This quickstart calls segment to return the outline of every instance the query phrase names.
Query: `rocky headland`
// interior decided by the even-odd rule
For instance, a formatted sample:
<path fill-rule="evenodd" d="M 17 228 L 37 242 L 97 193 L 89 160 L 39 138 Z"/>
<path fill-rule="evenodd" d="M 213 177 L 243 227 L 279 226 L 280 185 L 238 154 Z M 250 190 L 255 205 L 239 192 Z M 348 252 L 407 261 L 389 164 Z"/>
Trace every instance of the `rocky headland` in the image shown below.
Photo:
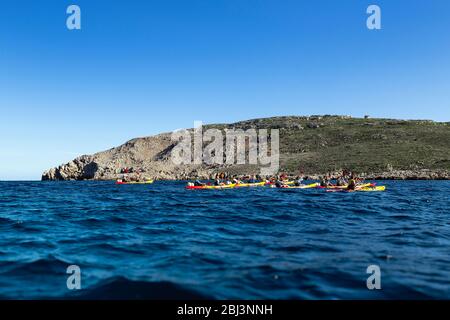
<path fill-rule="evenodd" d="M 312 179 L 327 173 L 337 173 L 344 169 L 352 170 L 369 179 L 450 179 L 450 123 L 416 120 L 376 119 L 326 115 L 324 116 L 296 116 L 256 119 L 230 124 L 209 125 L 204 128 L 231 129 L 279 129 L 280 143 L 280 171 L 295 176 L 301 171 Z M 178 142 L 171 141 L 171 132 L 153 136 L 133 139 L 117 147 L 91 155 L 84 155 L 43 173 L 42 180 L 112 180 L 122 177 L 125 167 L 128 175 L 163 180 L 184 180 L 198 178 L 208 178 L 216 172 L 223 171 L 235 174 L 259 173 L 258 165 L 211 165 L 203 164 L 175 165 L 171 158 L 171 152 Z"/>

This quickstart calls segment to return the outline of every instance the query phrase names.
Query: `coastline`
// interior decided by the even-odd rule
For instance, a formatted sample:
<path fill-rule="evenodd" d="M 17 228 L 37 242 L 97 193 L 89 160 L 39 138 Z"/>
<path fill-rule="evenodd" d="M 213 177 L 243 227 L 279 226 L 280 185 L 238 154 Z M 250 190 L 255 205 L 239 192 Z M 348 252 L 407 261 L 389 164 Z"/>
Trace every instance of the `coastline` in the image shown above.
<path fill-rule="evenodd" d="M 424 169 L 422 170 L 395 170 L 387 172 L 372 172 L 359 174 L 358 176 L 366 180 L 377 180 L 381 181 L 386 180 L 407 180 L 440 181 L 446 181 L 450 180 L 450 171 L 444 170 L 436 170 Z M 198 179 L 201 180 L 213 180 L 213 173 L 210 174 L 205 174 L 180 178 L 176 177 L 158 178 L 154 180 L 162 181 L 190 181 Z M 115 181 L 123 176 L 121 174 L 115 174 L 117 175 L 91 179 L 41 179 L 41 181 Z M 329 174 L 334 178 L 338 176 L 340 172 L 336 172 L 332 173 L 308 173 L 304 174 L 305 180 L 320 180 L 320 177 Z M 296 177 L 296 175 L 292 173 L 287 173 L 288 178 L 292 179 Z M 133 177 L 132 173 L 130 177 Z"/>

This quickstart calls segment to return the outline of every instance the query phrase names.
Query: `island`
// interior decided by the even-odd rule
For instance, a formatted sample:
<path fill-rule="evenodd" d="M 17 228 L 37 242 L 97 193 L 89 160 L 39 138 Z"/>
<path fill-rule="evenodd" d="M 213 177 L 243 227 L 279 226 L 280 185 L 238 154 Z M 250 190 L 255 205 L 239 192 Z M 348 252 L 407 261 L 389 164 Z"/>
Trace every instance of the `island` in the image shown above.
<path fill-rule="evenodd" d="M 232 129 L 279 129 L 279 172 L 294 176 L 300 173 L 312 179 L 316 179 L 320 176 L 326 174 L 336 175 L 344 170 L 350 170 L 367 179 L 383 180 L 388 179 L 417 179 L 450 180 L 450 123 L 425 120 L 378 119 L 367 116 L 358 118 L 342 115 L 314 115 L 310 116 L 290 116 L 253 119 L 230 124 L 211 124 L 204 127 L 221 130 Z M 153 136 L 133 139 L 117 147 L 91 155 L 83 155 L 67 163 L 43 172 L 42 181 L 71 180 L 117 180 L 125 174 L 144 178 L 160 180 L 175 180 L 208 179 L 218 172 L 226 172 L 230 174 L 258 174 L 258 165 L 244 164 L 175 164 L 171 158 L 171 152 L 179 142 L 172 140 L 172 133 L 163 133 Z"/>

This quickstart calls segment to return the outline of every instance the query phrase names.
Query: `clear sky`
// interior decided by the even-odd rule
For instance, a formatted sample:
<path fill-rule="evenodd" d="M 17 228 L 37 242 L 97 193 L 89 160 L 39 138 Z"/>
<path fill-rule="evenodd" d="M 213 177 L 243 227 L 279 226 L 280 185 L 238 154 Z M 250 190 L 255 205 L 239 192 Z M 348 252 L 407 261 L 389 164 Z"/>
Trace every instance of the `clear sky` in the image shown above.
<path fill-rule="evenodd" d="M 89 154 L 116 146 L 132 138 L 192 126 L 195 119 L 207 123 L 230 122 L 252 118 L 280 115 L 347 114 L 354 116 L 370 115 L 374 117 L 415 118 L 450 121 L 450 0 L 337 0 L 162 0 L 156 1 L 56 0 L 2 1 L 0 8 L 0 179 L 38 179 L 44 170 L 68 161 L 81 154 Z M 371 4 L 380 5 L 382 12 L 382 30 L 372 32 L 366 28 L 366 9 Z M 66 9 L 71 3 L 81 7 L 82 30 L 70 31 L 66 28 Z"/>

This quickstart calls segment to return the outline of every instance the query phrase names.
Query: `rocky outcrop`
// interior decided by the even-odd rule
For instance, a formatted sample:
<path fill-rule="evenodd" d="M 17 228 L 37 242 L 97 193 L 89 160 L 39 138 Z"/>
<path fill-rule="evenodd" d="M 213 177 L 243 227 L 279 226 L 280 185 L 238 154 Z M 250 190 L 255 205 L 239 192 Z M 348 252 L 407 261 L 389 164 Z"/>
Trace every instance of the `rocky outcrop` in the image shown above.
<path fill-rule="evenodd" d="M 95 161 L 94 157 L 90 156 L 82 156 L 56 168 L 53 168 L 43 174 L 42 180 L 83 180 L 94 179 L 98 170 L 99 170 L 99 166 Z"/>
<path fill-rule="evenodd" d="M 85 155 L 77 158 L 70 162 L 51 169 L 43 173 L 42 180 L 46 181 L 51 180 L 109 180 L 116 179 L 122 176 L 124 168 L 127 168 L 127 174 L 131 177 L 139 175 L 140 178 L 175 179 L 184 179 L 194 176 L 209 177 L 211 170 L 201 166 L 177 166 L 173 164 L 170 158 L 170 152 L 174 145 L 170 138 L 170 134 L 162 134 L 152 137 L 140 138 L 132 140 L 116 148 L 90 155 Z"/>
<path fill-rule="evenodd" d="M 300 172 L 313 177 L 345 169 L 355 171 L 369 179 L 450 179 L 450 123 L 440 123 L 429 121 L 412 121 L 368 118 L 360 119 L 347 116 L 317 116 L 304 117 L 279 117 L 249 120 L 231 124 L 222 124 L 206 126 L 221 129 L 280 129 L 280 171 L 296 175 Z M 259 167 L 252 165 L 175 165 L 171 159 L 171 151 L 178 143 L 171 141 L 171 134 L 166 133 L 150 137 L 133 139 L 118 147 L 91 155 L 81 156 L 67 163 L 51 169 L 43 173 L 42 180 L 113 180 L 122 176 L 124 168 L 128 168 L 129 175 L 144 178 L 178 180 L 197 178 L 207 178 L 219 171 L 240 174 L 259 173 Z"/>

